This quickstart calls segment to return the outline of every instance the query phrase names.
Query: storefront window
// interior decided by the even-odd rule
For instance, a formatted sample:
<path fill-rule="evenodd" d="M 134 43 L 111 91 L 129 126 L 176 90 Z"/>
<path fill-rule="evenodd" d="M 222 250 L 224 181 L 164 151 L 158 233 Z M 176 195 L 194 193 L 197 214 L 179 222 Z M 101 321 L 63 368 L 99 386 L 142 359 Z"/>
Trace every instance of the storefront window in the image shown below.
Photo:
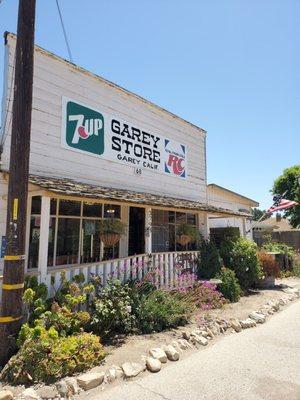
<path fill-rule="evenodd" d="M 78 216 L 80 216 L 81 210 L 81 202 L 77 201 L 65 200 L 60 200 L 59 203 L 59 215 Z"/>
<path fill-rule="evenodd" d="M 59 218 L 58 221 L 57 239 L 56 260 L 56 265 L 74 264 L 78 264 L 79 246 L 79 239 L 80 221 L 79 219 L 65 218 Z"/>
<path fill-rule="evenodd" d="M 100 261 L 100 243 L 99 225 L 99 221 L 93 220 L 83 220 L 82 235 L 82 244 L 81 263 L 96 262 Z"/>
<path fill-rule="evenodd" d="M 121 218 L 121 208 L 119 205 L 115 205 L 109 204 L 108 205 L 104 205 L 104 218 Z"/>
<path fill-rule="evenodd" d="M 194 249 L 195 245 L 192 243 L 185 246 L 181 246 L 176 240 L 176 234 L 178 227 L 182 224 L 188 224 L 192 225 L 197 226 L 197 214 L 179 212 L 160 210 L 153 209 L 152 214 L 152 251 L 156 252 L 177 251 L 190 250 Z"/>
<path fill-rule="evenodd" d="M 119 243 L 112 247 L 101 246 L 100 233 L 100 220 L 104 218 L 121 218 L 121 206 L 113 204 L 107 204 L 105 205 L 91 201 L 77 201 L 61 199 L 51 199 L 50 204 L 49 234 L 48 247 L 48 267 L 54 266 L 67 265 L 82 263 L 88 263 L 111 259 L 119 257 Z M 41 196 L 36 196 L 32 198 L 32 206 L 30 231 L 28 268 L 38 268 L 38 263 L 39 242 L 40 234 Z"/>
<path fill-rule="evenodd" d="M 86 217 L 90 217 L 101 218 L 102 216 L 102 205 L 97 203 L 90 203 L 84 202 L 83 205 L 83 216 Z"/>

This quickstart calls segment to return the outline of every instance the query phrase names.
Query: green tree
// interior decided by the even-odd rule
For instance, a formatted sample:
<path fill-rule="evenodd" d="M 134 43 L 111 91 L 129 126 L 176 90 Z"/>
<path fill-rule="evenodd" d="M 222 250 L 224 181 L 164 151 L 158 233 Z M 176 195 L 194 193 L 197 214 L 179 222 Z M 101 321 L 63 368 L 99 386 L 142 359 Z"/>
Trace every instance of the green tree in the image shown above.
<path fill-rule="evenodd" d="M 252 217 L 254 221 L 259 221 L 261 217 L 265 214 L 265 210 L 261 210 L 258 208 L 253 208 L 252 211 Z"/>
<path fill-rule="evenodd" d="M 279 176 L 274 182 L 272 190 L 273 194 L 282 194 L 287 193 L 283 196 L 290 200 L 296 201 L 300 204 L 300 187 L 299 183 L 300 171 L 300 165 L 295 165 L 291 167 L 284 170 L 282 175 Z M 295 228 L 300 227 L 300 206 L 296 206 L 289 209 L 285 210 L 284 217 L 288 217 L 292 226 Z"/>

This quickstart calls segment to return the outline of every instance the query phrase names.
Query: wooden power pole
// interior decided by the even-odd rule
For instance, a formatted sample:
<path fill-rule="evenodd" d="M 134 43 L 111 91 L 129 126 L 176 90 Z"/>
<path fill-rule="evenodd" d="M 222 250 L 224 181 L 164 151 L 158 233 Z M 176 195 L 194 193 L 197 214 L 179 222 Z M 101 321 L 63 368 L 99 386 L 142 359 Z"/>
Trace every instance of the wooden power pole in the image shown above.
<path fill-rule="evenodd" d="M 0 365 L 4 366 L 16 349 L 16 337 L 21 327 L 23 302 L 22 300 L 24 281 L 26 218 L 27 203 L 30 145 L 32 102 L 33 70 L 34 42 L 35 7 L 36 0 L 19 0 L 18 21 L 15 64 L 15 80 L 12 121 L 9 177 L 7 207 L 6 242 L 6 249 L 4 259 L 1 312 L 0 313 Z"/>

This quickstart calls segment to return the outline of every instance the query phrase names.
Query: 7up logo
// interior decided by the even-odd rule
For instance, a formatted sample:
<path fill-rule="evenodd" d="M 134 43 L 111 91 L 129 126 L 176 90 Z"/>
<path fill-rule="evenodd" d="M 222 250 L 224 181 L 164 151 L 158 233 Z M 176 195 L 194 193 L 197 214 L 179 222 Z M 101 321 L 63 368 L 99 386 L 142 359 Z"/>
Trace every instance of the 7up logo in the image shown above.
<path fill-rule="evenodd" d="M 104 119 L 102 114 L 95 110 L 70 100 L 63 99 L 63 124 L 62 141 L 64 145 L 84 152 L 92 153 L 98 155 L 102 155 L 104 151 Z"/>

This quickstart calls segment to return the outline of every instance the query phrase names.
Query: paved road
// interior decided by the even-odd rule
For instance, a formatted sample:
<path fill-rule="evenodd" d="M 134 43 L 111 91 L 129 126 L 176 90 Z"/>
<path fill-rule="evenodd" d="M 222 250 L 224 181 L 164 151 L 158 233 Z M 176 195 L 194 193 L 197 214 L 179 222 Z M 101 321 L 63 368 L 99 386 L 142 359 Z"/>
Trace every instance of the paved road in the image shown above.
<path fill-rule="evenodd" d="M 158 374 L 147 374 L 143 378 L 88 396 L 89 400 L 191 400 L 284 400 L 300 400 L 300 300 L 289 306 L 283 311 L 275 315 L 265 324 L 253 329 L 246 330 L 240 333 L 227 336 L 202 351 L 197 352 L 186 358 L 175 363 L 171 363 Z"/>

